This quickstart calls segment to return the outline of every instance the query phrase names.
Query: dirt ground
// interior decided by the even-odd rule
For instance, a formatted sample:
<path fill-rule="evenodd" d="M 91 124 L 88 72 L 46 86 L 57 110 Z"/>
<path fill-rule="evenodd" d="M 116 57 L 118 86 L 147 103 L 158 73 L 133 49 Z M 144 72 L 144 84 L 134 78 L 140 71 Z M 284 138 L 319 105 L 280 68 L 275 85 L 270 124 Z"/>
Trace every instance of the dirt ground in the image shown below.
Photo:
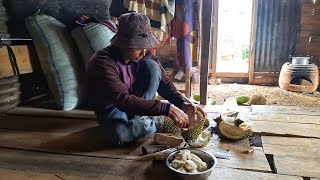
<path fill-rule="evenodd" d="M 221 84 L 217 85 L 208 85 L 208 97 L 214 99 L 218 105 L 223 103 L 223 100 L 228 97 L 234 96 L 238 96 L 242 95 L 251 96 L 255 94 L 263 95 L 267 100 L 267 105 L 291 106 L 309 106 L 320 107 L 320 95 L 319 91 L 311 93 L 292 92 L 281 89 L 277 86 L 259 86 L 255 85 L 233 84 Z M 200 84 L 192 84 L 192 91 L 191 89 L 192 94 L 199 94 Z M 178 90 L 184 91 L 185 86 L 184 82 L 174 82 L 174 83 Z"/>

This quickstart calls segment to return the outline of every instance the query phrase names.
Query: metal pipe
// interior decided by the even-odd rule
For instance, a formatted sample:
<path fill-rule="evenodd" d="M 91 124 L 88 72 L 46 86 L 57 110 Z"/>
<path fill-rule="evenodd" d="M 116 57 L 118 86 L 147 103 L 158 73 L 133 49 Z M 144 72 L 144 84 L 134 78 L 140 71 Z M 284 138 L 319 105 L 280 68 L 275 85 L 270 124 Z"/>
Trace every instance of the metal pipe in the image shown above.
<path fill-rule="evenodd" d="M 7 38 L 1 37 L 0 41 L 1 40 L 2 41 L 32 41 L 32 39 L 28 38 Z"/>

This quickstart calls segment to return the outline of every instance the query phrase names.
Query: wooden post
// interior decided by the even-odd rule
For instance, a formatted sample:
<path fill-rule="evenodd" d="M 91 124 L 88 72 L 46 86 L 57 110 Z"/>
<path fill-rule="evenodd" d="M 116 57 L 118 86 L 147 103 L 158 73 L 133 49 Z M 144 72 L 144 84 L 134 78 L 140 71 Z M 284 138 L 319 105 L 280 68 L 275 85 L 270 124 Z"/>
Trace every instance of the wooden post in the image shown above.
<path fill-rule="evenodd" d="M 219 0 L 213 0 L 213 6 L 212 19 L 211 36 L 212 34 L 211 40 L 212 38 L 211 53 L 211 65 L 210 69 L 209 74 L 211 73 L 212 76 L 210 77 L 218 78 L 214 76 L 216 75 L 217 58 L 217 48 L 218 30 L 218 14 L 219 10 L 218 8 L 219 4 Z"/>
<path fill-rule="evenodd" d="M 255 55 L 256 37 L 257 19 L 258 4 L 258 0 L 253 0 L 252 13 L 251 29 L 250 44 L 249 55 L 250 53 L 249 60 L 249 84 L 254 84 L 254 65 Z"/>
<path fill-rule="evenodd" d="M 209 64 L 211 56 L 211 43 L 212 45 L 211 38 L 211 22 L 213 6 L 213 1 L 211 0 L 202 0 L 201 3 L 201 17 L 202 17 L 200 22 L 201 38 L 201 51 L 200 58 L 201 62 L 200 71 L 200 104 L 205 105 L 207 101 L 207 94 L 208 78 Z"/>
<path fill-rule="evenodd" d="M 191 96 L 191 83 L 190 79 L 191 75 L 190 71 L 190 67 L 186 67 L 185 82 L 185 96 L 188 98 L 192 97 Z"/>

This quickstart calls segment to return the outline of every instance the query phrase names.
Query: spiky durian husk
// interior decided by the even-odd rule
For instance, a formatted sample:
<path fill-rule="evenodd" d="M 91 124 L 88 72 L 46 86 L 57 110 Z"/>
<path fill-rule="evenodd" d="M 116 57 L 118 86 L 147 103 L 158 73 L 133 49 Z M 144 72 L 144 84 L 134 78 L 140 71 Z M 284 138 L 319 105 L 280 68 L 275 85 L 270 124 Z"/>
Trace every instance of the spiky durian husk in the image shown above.
<path fill-rule="evenodd" d="M 266 105 L 267 101 L 267 100 L 264 96 L 255 94 L 255 95 L 252 96 L 249 102 L 250 105 Z"/>
<path fill-rule="evenodd" d="M 198 137 L 203 131 L 205 120 L 205 118 L 203 114 L 199 111 L 197 111 L 197 123 L 194 127 L 189 129 L 186 131 L 181 132 L 182 137 L 186 140 L 184 141 L 194 140 L 198 138 Z"/>
<path fill-rule="evenodd" d="M 167 118 L 164 122 L 163 127 L 163 132 L 166 133 L 173 133 L 180 132 L 180 128 L 177 127 L 174 122 L 171 118 Z"/>

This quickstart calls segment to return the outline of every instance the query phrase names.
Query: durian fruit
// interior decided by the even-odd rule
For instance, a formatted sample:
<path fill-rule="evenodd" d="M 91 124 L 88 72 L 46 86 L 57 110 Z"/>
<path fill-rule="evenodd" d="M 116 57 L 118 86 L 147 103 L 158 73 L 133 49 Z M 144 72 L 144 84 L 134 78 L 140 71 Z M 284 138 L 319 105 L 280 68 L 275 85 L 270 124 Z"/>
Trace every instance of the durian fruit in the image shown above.
<path fill-rule="evenodd" d="M 174 133 L 181 132 L 181 129 L 175 125 L 174 119 L 173 121 L 172 119 L 168 117 L 166 118 L 168 119 L 164 120 L 162 132 L 165 133 Z M 203 126 L 202 130 L 203 129 L 209 126 L 209 120 L 203 117 L 205 116 L 200 112 L 199 112 L 202 116 L 204 120 Z"/>
<path fill-rule="evenodd" d="M 264 96 L 255 94 L 256 95 L 253 95 L 250 99 L 249 104 L 252 105 L 266 105 L 267 101 L 267 100 Z"/>
<path fill-rule="evenodd" d="M 189 146 L 196 148 L 205 147 L 209 142 L 211 138 L 211 136 L 212 136 L 210 131 L 206 130 L 205 130 L 194 140 L 190 140 L 186 142 L 190 145 Z"/>
<path fill-rule="evenodd" d="M 198 137 L 203 131 L 204 126 L 205 122 L 205 118 L 203 114 L 198 110 L 196 113 L 197 115 L 197 123 L 194 125 L 195 126 L 185 131 L 182 131 L 181 134 L 185 141 L 196 140 Z"/>
<path fill-rule="evenodd" d="M 250 128 L 243 123 L 239 125 L 239 127 L 235 125 L 231 124 L 228 123 L 222 120 L 219 124 L 219 130 L 222 136 L 223 136 L 229 139 L 235 140 L 239 140 L 247 137 L 251 135 L 252 135 L 252 131 L 251 128 Z"/>
<path fill-rule="evenodd" d="M 165 133 L 175 133 L 180 132 L 180 128 L 178 128 L 175 124 L 174 120 L 172 120 L 172 119 L 168 117 L 165 121 L 164 119 L 163 130 L 161 130 Z"/>

